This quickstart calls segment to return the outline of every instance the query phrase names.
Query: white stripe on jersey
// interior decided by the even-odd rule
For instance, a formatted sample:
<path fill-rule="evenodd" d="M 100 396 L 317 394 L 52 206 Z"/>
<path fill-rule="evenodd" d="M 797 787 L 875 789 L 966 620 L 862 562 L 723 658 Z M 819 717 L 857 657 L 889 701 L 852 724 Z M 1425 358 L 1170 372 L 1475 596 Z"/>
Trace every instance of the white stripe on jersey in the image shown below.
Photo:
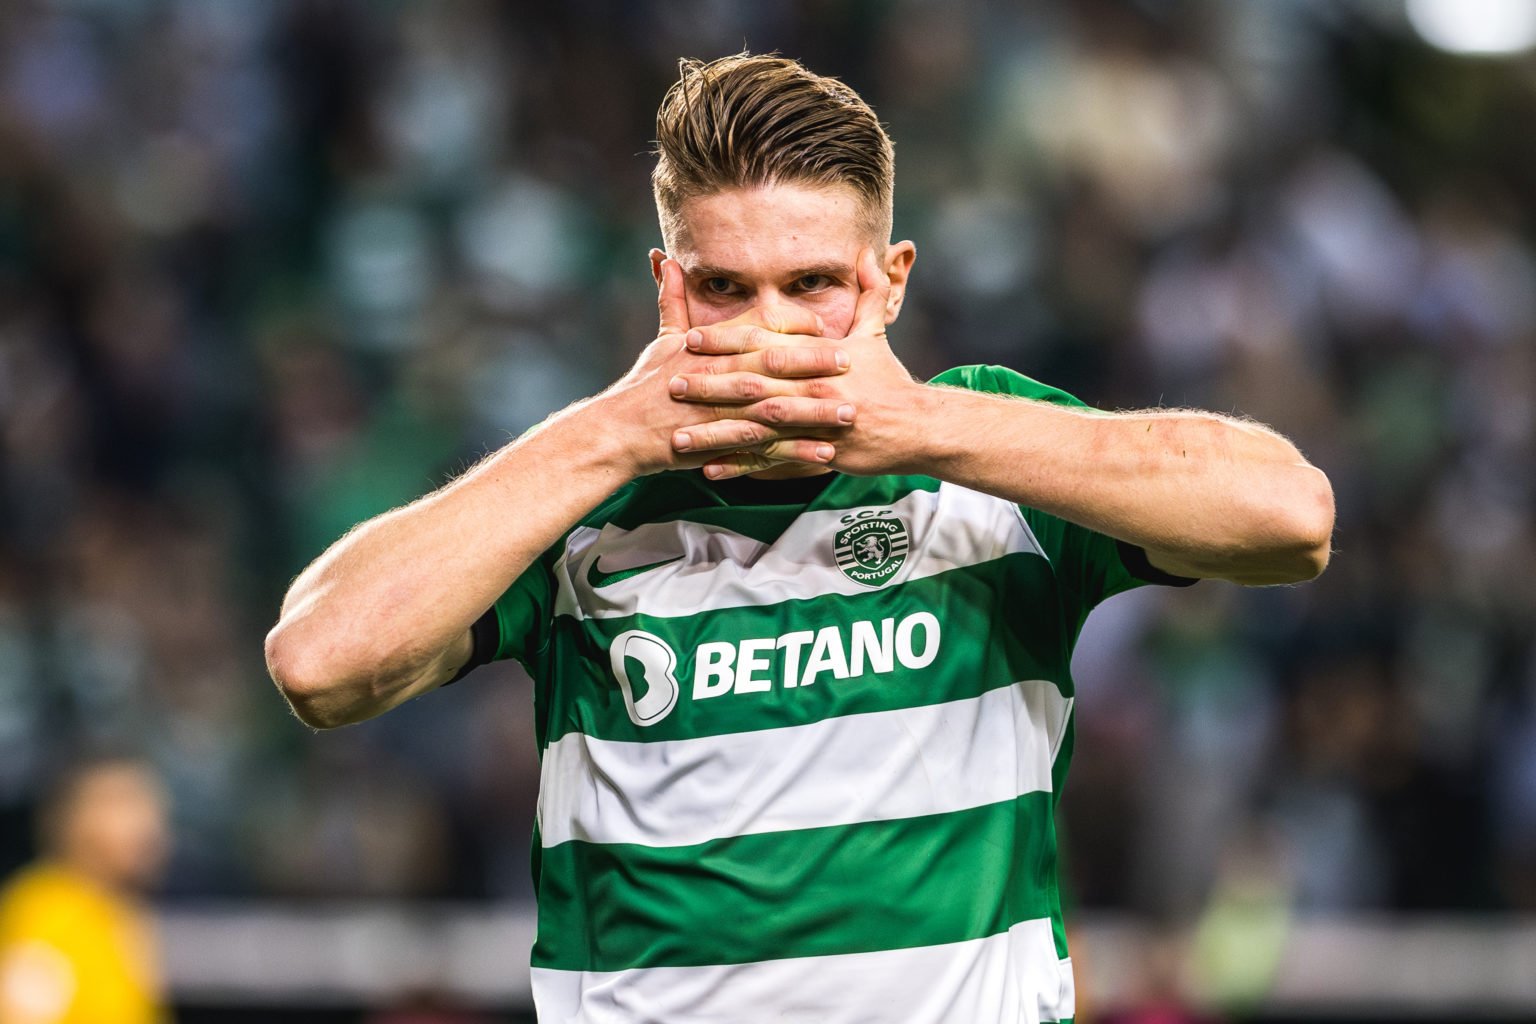
<path fill-rule="evenodd" d="M 532 985 L 540 1024 L 733 1024 L 758 1019 L 757 1011 L 770 1008 L 773 1021 L 825 1024 L 1028 1024 L 1069 1019 L 1076 1012 L 1071 959 L 1057 960 L 1050 920 L 1040 918 L 1015 925 L 1009 931 L 981 939 L 942 945 L 719 966 L 646 968 L 604 973 L 533 968 Z"/>
<path fill-rule="evenodd" d="M 558 588 L 554 614 L 606 620 L 638 613 L 669 618 L 734 607 L 761 607 L 819 595 L 871 593 L 872 588 L 851 580 L 835 563 L 834 539 L 849 512 L 886 510 L 903 521 L 910 541 L 903 566 L 881 589 L 1020 552 L 1044 553 L 1013 502 L 943 482 L 937 491 L 915 490 L 889 505 L 819 510 L 801 514 L 771 546 L 725 528 L 680 520 L 643 524 L 629 531 L 610 524 L 600 530 L 582 526 L 572 531 L 554 571 Z M 595 588 L 588 579 L 591 572 L 611 573 L 660 562 L 655 569 Z"/>
<path fill-rule="evenodd" d="M 896 819 L 969 809 L 1052 788 L 1051 769 L 1073 703 L 1047 681 L 1025 681 L 949 703 L 842 716 L 792 727 L 656 742 L 615 741 L 570 732 L 546 748 L 542 763 L 539 806 L 540 835 L 545 848 L 575 839 L 598 843 L 632 843 L 655 847 L 684 846 L 731 836 Z"/>

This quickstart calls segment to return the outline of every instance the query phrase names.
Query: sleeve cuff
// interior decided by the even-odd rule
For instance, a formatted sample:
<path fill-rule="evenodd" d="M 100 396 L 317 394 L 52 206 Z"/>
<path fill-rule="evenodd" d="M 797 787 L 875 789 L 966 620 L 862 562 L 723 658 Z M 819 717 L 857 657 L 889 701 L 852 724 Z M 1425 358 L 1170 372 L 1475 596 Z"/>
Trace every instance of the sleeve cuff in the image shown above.
<path fill-rule="evenodd" d="M 460 668 L 454 676 L 441 685 L 448 686 L 461 680 L 474 669 L 493 660 L 500 644 L 500 629 L 495 607 L 491 606 L 471 627 L 472 651 L 469 658 Z"/>
<path fill-rule="evenodd" d="M 1171 574 L 1152 565 L 1145 550 L 1141 547 L 1116 539 L 1116 546 L 1123 565 L 1130 574 L 1141 581 L 1151 584 L 1178 587 L 1188 587 L 1199 581 L 1197 578 L 1185 577 Z"/>

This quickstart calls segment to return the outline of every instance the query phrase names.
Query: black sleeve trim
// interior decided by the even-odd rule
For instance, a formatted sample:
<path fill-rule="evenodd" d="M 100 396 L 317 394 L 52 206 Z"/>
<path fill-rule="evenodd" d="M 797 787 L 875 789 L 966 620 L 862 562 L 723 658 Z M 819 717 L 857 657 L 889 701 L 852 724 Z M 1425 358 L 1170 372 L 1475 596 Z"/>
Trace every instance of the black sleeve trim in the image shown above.
<path fill-rule="evenodd" d="M 484 613 L 471 627 L 472 651 L 469 658 L 453 677 L 446 681 L 443 686 L 451 685 L 462 679 L 474 669 L 492 661 L 500 645 L 500 626 L 494 606 Z"/>
<path fill-rule="evenodd" d="M 1183 577 L 1166 572 L 1151 564 L 1146 551 L 1141 547 L 1117 539 L 1116 544 L 1122 564 L 1134 577 L 1150 584 L 1179 587 L 1188 587 L 1199 581 L 1197 578 Z"/>

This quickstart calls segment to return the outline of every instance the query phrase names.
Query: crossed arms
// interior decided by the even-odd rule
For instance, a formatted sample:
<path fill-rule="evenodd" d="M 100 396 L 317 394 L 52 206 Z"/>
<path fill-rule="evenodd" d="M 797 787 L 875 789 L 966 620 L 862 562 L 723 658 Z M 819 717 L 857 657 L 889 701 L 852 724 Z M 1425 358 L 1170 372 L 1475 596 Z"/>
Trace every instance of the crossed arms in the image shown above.
<path fill-rule="evenodd" d="M 667 469 L 701 468 L 715 479 L 792 464 L 831 468 L 858 475 L 921 473 L 1031 506 L 1145 549 L 1152 565 L 1173 574 L 1256 585 L 1296 582 L 1316 577 L 1327 564 L 1334 513 L 1330 483 L 1285 438 L 1261 426 L 1203 412 L 1165 411 L 1107 414 L 920 384 L 897 361 L 885 339 L 888 279 L 869 249 L 857 269 L 859 297 L 851 331 L 841 340 L 822 338 L 813 313 L 785 304 L 704 328 L 689 326 L 681 270 L 670 260 L 661 266 L 660 331 L 629 372 L 606 391 L 564 410 L 436 492 L 356 527 L 298 575 L 265 642 L 269 671 L 303 722 L 328 728 L 370 718 L 448 680 L 471 656 L 470 626 L 537 557 L 606 497 L 635 478 Z"/>

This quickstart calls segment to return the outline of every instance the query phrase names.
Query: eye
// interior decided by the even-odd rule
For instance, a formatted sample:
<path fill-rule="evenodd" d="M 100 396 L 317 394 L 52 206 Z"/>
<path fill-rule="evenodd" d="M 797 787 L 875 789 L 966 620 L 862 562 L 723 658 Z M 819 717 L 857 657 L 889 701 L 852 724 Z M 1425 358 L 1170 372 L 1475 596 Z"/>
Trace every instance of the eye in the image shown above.
<path fill-rule="evenodd" d="M 829 276 L 821 274 L 811 274 L 801 277 L 796 283 L 797 289 L 803 292 L 819 291 L 830 286 L 833 282 Z"/>
<path fill-rule="evenodd" d="M 729 279 L 717 276 L 706 279 L 703 283 L 704 290 L 715 295 L 730 295 L 734 289 L 734 284 Z"/>

